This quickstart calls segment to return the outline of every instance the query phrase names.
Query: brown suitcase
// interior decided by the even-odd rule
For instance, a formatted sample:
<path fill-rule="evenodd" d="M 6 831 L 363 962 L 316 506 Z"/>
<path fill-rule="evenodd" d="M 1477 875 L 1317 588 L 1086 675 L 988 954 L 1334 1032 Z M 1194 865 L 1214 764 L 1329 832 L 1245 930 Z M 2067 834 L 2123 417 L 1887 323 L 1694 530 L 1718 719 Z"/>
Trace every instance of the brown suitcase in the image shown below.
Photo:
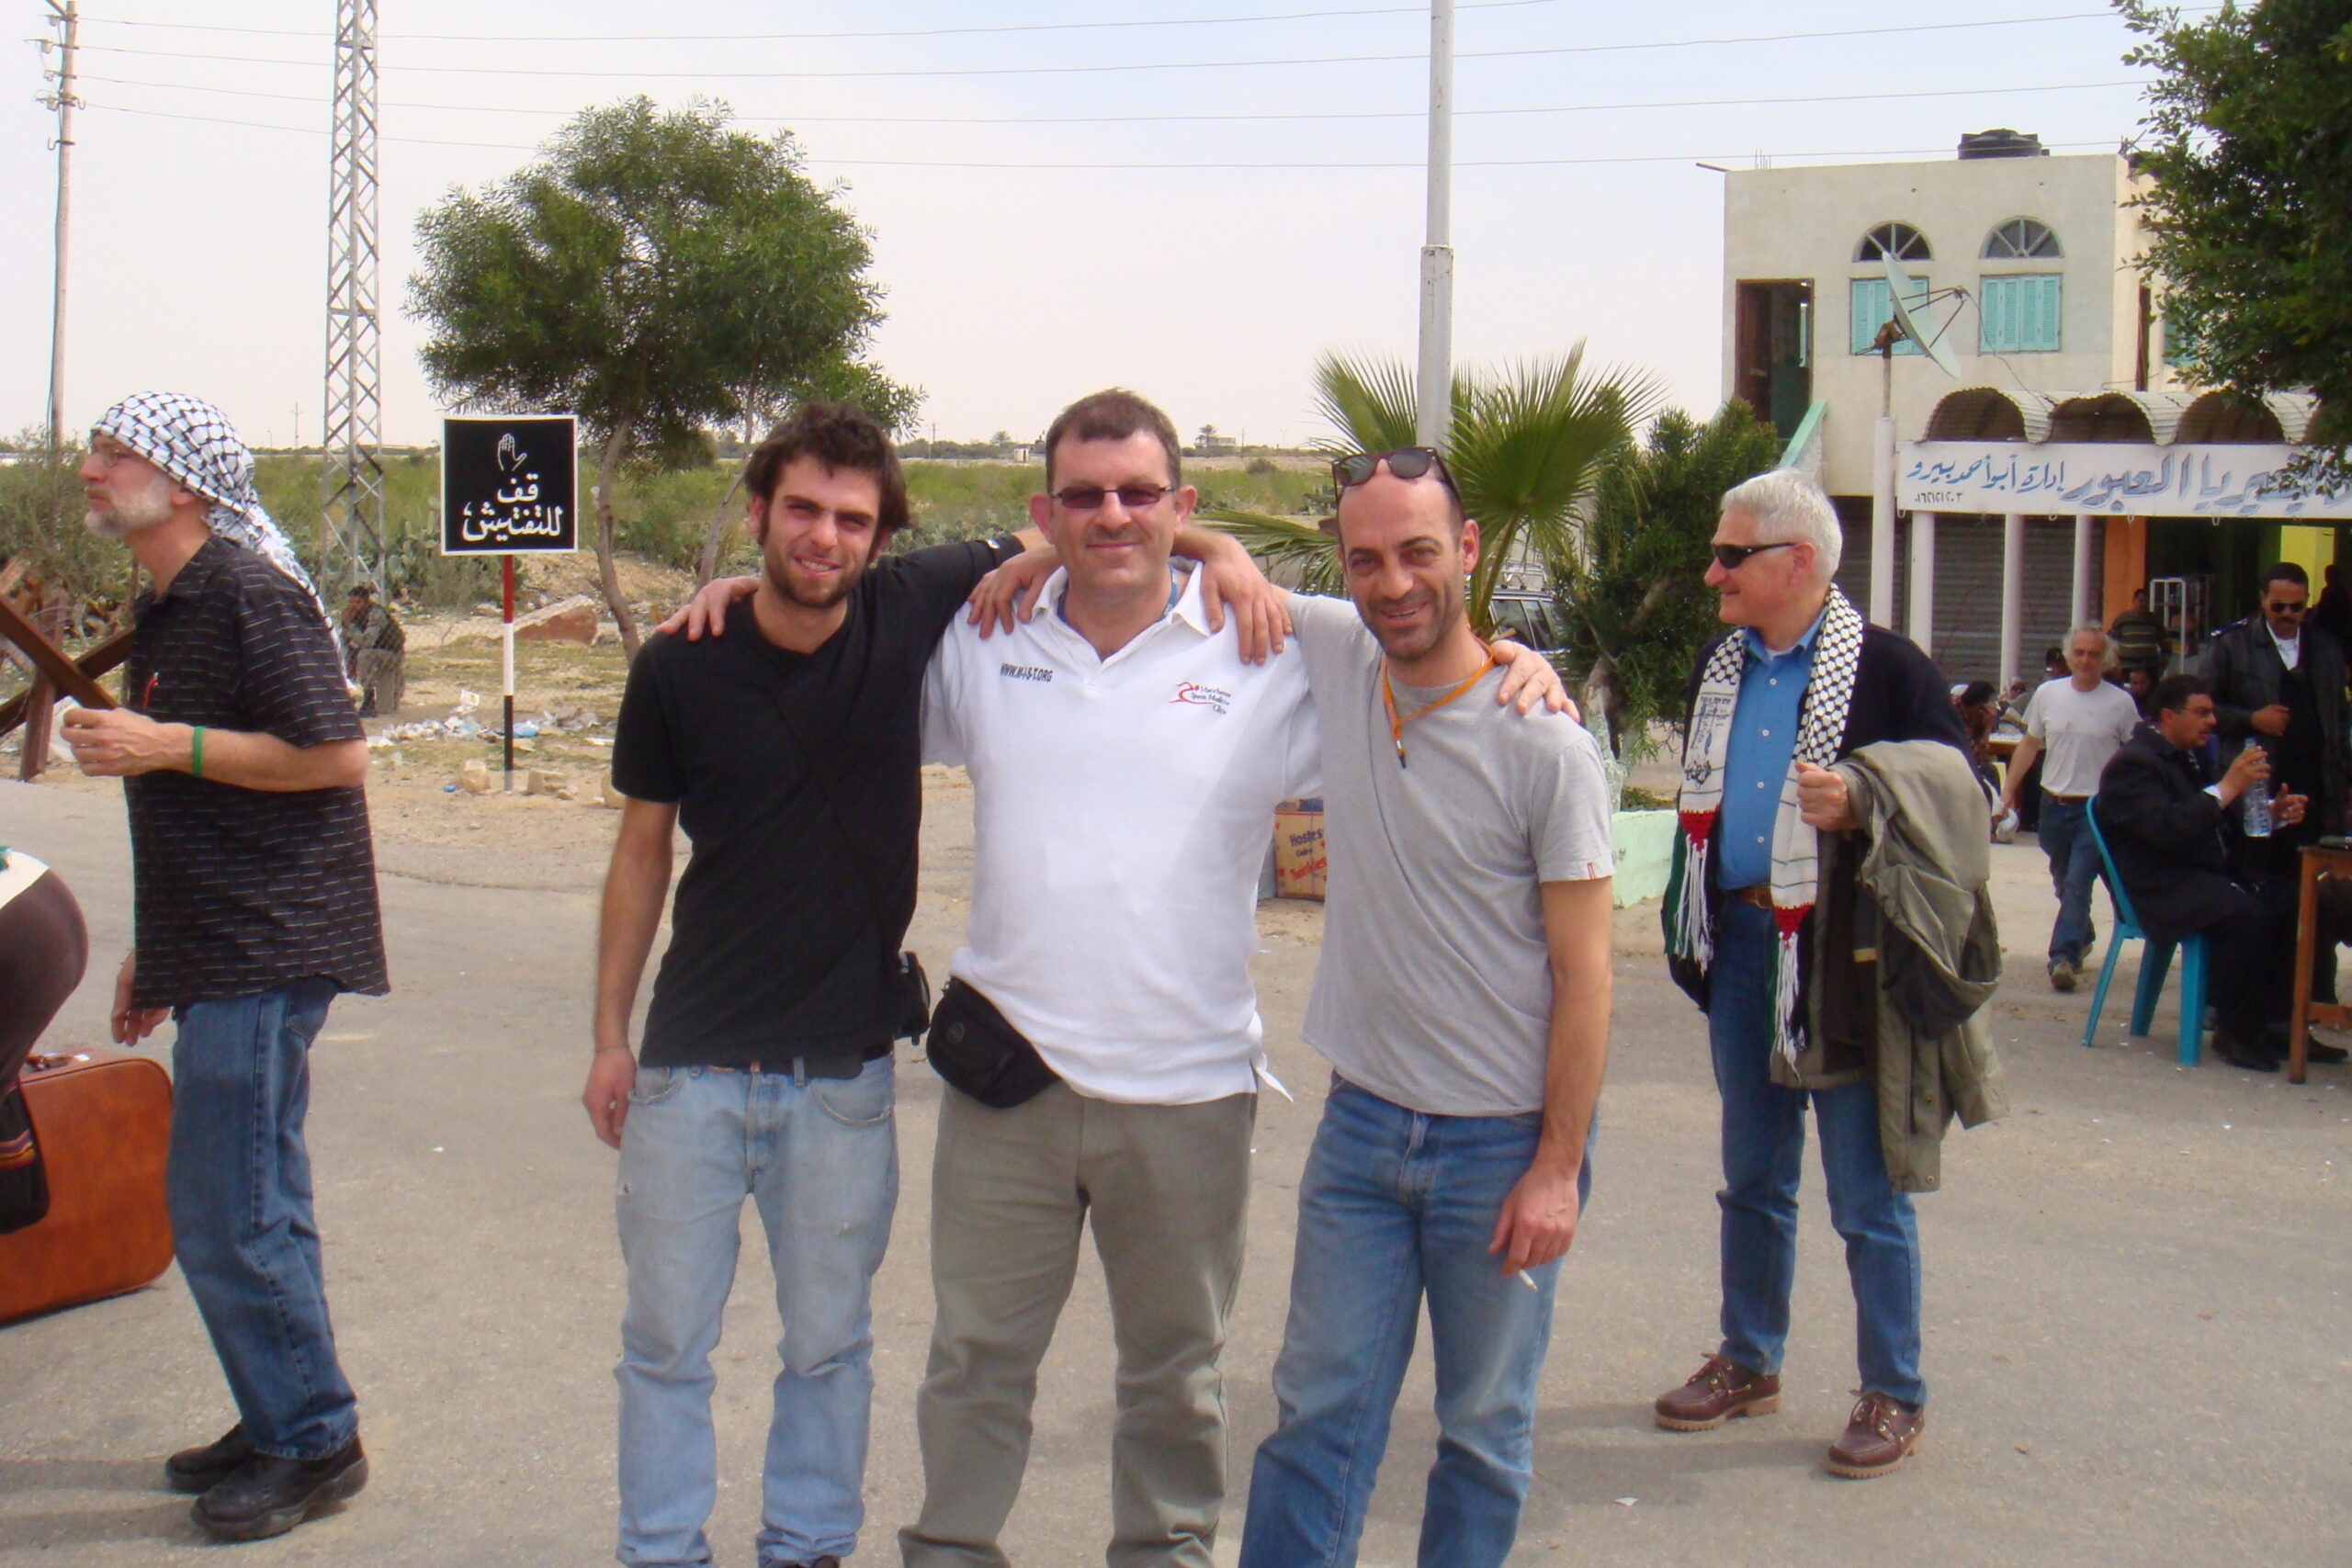
<path fill-rule="evenodd" d="M 120 1051 L 93 1047 L 69 1054 L 30 1056 L 19 1080 L 45 1170 L 51 1202 L 46 1217 L 27 1228 L 0 1235 L 0 1323 L 130 1292 L 153 1281 L 175 1257 L 164 1187 L 173 1093 L 168 1077 L 156 1061 Z"/>

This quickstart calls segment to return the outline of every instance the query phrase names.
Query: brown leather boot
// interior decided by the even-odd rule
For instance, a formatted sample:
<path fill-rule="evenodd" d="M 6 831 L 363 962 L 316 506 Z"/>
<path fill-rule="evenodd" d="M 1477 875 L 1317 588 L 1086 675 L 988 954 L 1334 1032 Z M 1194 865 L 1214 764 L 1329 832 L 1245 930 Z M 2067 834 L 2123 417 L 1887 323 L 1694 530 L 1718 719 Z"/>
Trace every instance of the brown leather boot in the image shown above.
<path fill-rule="evenodd" d="M 1909 1407 L 1881 1392 L 1865 1393 L 1852 1411 L 1846 1431 L 1828 1450 L 1827 1467 L 1834 1475 L 1853 1479 L 1873 1478 L 1894 1471 L 1917 1448 L 1924 1433 L 1924 1407 Z"/>
<path fill-rule="evenodd" d="M 1767 1415 L 1778 1410 L 1780 1382 L 1777 1376 L 1755 1372 L 1720 1356 L 1711 1356 L 1696 1374 L 1679 1388 L 1658 1397 L 1654 1404 L 1655 1420 L 1661 1428 L 1678 1431 L 1701 1431 L 1717 1428 L 1733 1417 Z"/>

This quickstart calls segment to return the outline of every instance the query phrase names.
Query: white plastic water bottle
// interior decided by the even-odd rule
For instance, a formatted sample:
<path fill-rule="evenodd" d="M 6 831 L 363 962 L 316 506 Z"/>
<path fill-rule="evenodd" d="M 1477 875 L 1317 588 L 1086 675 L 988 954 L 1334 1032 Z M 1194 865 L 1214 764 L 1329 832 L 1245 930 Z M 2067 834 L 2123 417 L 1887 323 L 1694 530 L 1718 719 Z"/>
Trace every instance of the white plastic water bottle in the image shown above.
<path fill-rule="evenodd" d="M 2243 832 L 2249 838 L 2267 838 L 2273 833 L 2273 813 L 2270 789 L 2267 781 L 2257 781 L 2247 787 L 2241 798 Z M 2259 750 L 2259 743 L 2250 738 L 2245 744 L 2245 750 Z"/>

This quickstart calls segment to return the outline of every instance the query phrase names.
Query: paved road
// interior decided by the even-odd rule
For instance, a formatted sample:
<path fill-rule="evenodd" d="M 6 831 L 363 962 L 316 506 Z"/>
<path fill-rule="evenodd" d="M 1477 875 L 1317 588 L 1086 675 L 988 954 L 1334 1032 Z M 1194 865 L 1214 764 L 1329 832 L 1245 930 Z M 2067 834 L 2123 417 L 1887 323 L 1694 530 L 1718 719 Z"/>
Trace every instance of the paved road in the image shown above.
<path fill-rule="evenodd" d="M 1566 1276 L 1539 1422 L 1540 1473 L 1515 1562 L 1600 1564 L 2352 1562 L 2352 1102 L 2344 1068 L 2318 1068 L 2303 1089 L 2221 1066 L 2178 1070 L 2161 1043 L 2123 1044 L 2116 1003 L 2099 1051 L 2076 1045 L 2085 1002 L 2042 990 L 2037 953 L 2049 914 L 2038 852 L 2002 852 L 2003 901 L 2019 978 L 1995 1003 L 2018 1113 L 1949 1145 L 1947 1192 L 1922 1201 L 1932 1424 L 1927 1455 L 1893 1479 L 1860 1484 L 1828 1479 L 1818 1460 L 1849 1404 L 1851 1310 L 1812 1168 L 1783 1413 L 1697 1437 L 1655 1431 L 1646 1401 L 1688 1373 L 1713 1340 L 1714 1109 L 1696 1014 L 1663 982 L 1641 910 L 1621 928 L 1617 1018 L 1594 1204 Z M 605 1562 L 613 1520 L 611 1381 L 621 1285 L 608 1193 L 615 1165 L 579 1111 L 594 887 L 581 870 L 515 864 L 490 842 L 385 877 L 396 994 L 339 1004 L 317 1052 L 311 1136 L 338 1330 L 363 1408 L 376 1480 L 356 1504 L 237 1561 L 458 1568 Z M 231 1408 L 177 1275 L 131 1297 L 0 1329 L 0 1565 L 219 1563 L 156 1480 L 160 1455 L 226 1427 Z M 1272 916 L 1258 970 L 1274 1065 L 1300 1098 L 1261 1112 L 1250 1253 L 1227 1364 L 1236 1519 L 1250 1452 L 1273 1418 L 1266 1375 L 1281 1337 L 1295 1179 L 1316 1117 L 1321 1072 L 1296 1035 L 1315 958 L 1313 917 L 1287 905 Z M 1111 1401 L 1106 1306 L 1085 1271 L 1043 1380 L 1030 1483 L 1007 1540 L 1017 1562 L 1050 1568 L 1100 1562 Z M 877 1290 L 877 1411 L 865 1562 L 894 1561 L 888 1535 L 918 1497 L 910 1406 L 929 1321 L 925 1193 L 939 1086 L 920 1066 L 901 1077 L 906 1201 Z M 0 784 L 0 837 L 50 858 L 82 894 L 101 958 L 51 1039 L 101 1038 L 107 978 L 128 934 L 128 861 L 119 803 L 102 793 Z M 722 1564 L 749 1565 L 774 1323 L 758 1249 L 748 1251 L 719 1358 L 723 1489 L 712 1531 Z M 1432 1434 L 1425 1354 L 1406 1393 L 1363 1561 L 1409 1563 Z M 917 943 L 937 975 L 955 942 L 969 853 L 964 796 L 934 791 Z"/>

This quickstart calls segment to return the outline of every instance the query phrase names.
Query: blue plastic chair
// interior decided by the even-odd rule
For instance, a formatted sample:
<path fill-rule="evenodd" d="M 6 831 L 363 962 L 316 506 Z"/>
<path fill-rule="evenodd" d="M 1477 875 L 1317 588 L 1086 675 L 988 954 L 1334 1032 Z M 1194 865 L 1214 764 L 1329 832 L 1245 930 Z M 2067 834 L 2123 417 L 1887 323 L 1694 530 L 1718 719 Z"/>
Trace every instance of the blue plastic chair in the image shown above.
<path fill-rule="evenodd" d="M 2131 1033 L 2134 1038 L 2147 1035 L 2176 946 L 2183 952 L 2178 1063 L 2186 1067 L 2199 1065 L 2201 1055 L 2208 978 L 2208 941 L 2202 933 L 2189 935 L 2177 942 L 2149 940 L 2138 922 L 2099 825 L 2095 795 L 2085 807 L 2112 901 L 2115 923 L 2081 1043 L 2087 1047 L 2095 1045 L 2098 1024 L 2122 943 L 2134 939 L 2145 942 L 2131 1021 Z"/>

